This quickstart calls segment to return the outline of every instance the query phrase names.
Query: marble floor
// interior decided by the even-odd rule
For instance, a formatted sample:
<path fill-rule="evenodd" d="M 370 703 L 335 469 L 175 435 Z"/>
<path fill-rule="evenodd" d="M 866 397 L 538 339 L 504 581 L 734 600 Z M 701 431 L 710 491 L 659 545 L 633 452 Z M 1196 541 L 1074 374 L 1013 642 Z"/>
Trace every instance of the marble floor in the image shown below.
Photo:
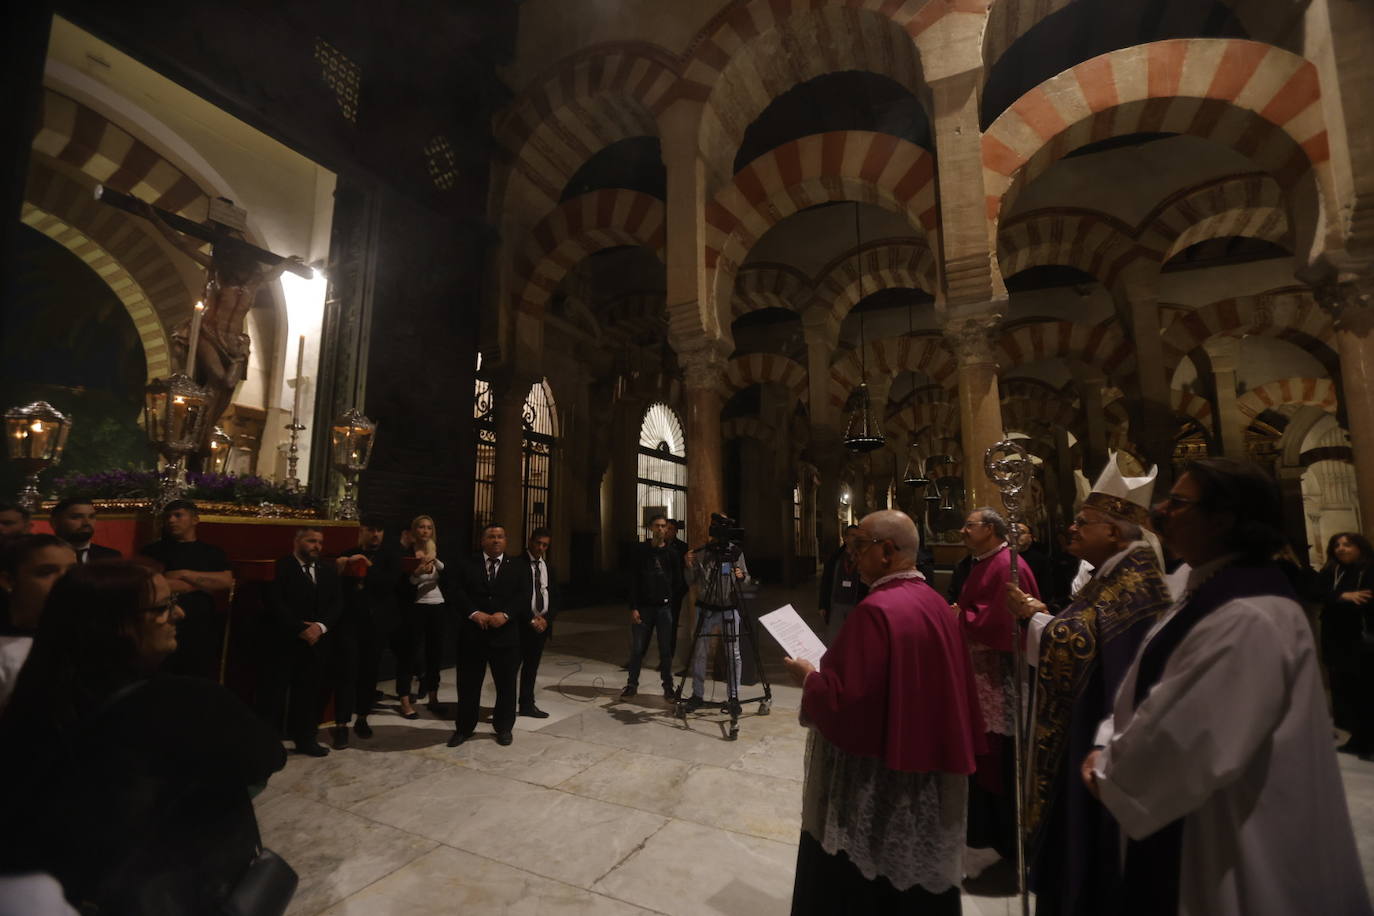
<path fill-rule="evenodd" d="M 748 705 L 736 741 L 727 740 L 724 715 L 701 711 L 683 722 L 669 714 L 650 671 L 640 681 L 650 689 L 629 701 L 619 698 L 628 640 L 620 608 L 593 608 L 566 613 L 540 669 L 537 702 L 549 719 L 518 718 L 513 746 L 498 746 L 488 724 L 457 750 L 444 746 L 453 726 L 422 709 L 418 721 L 401 720 L 390 696 L 371 720 L 376 735 L 319 760 L 295 755 L 256 800 L 264 842 L 291 863 L 302 879 L 289 914 L 589 914 L 642 914 L 762 916 L 788 913 L 799 828 L 804 732 L 796 718 L 800 690 L 784 682 L 777 649 L 763 636 L 764 667 L 774 685 L 771 715 L 758 715 L 758 704 Z M 1010 916 L 1020 908 L 1006 892 L 995 857 L 970 851 L 963 909 L 968 916 Z M 1367 877 L 1374 874 L 1374 765 L 1340 755 Z M 809 588 L 794 595 L 766 589 L 758 606 L 804 605 Z M 450 669 L 439 694 L 451 707 L 456 694 Z M 488 680 L 484 707 L 495 698 Z"/>

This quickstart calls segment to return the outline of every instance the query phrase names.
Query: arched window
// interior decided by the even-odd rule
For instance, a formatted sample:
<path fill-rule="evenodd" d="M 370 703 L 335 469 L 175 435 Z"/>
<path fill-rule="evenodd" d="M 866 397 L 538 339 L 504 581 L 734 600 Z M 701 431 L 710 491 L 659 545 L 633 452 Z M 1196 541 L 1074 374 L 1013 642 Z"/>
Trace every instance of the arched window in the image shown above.
<path fill-rule="evenodd" d="M 670 518 L 683 520 L 686 514 L 687 466 L 685 443 L 681 424 L 675 412 L 665 404 L 655 403 L 647 409 L 641 427 L 638 454 L 637 506 L 640 512 L 634 536 L 638 541 L 649 516 L 661 513 Z M 680 535 L 686 534 L 684 521 Z"/>
<path fill-rule="evenodd" d="M 558 430 L 555 407 L 551 391 L 545 379 L 532 386 L 523 406 L 522 417 L 522 470 L 523 490 L 521 527 L 517 528 L 515 520 L 504 520 L 512 550 L 516 550 L 534 528 L 551 526 L 553 463 Z M 494 397 L 487 382 L 477 379 L 474 393 L 474 425 L 476 441 L 476 454 L 474 488 L 474 535 L 494 520 L 496 427 L 494 413 Z"/>

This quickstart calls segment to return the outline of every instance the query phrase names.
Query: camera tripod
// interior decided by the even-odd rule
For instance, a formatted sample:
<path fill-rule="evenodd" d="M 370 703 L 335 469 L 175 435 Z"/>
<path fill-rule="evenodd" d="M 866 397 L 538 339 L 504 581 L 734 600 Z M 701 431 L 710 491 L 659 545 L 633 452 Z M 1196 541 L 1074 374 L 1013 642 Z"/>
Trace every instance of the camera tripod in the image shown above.
<path fill-rule="evenodd" d="M 732 567 L 740 552 L 736 545 L 728 544 L 723 548 L 710 544 L 700 549 L 711 552 L 716 577 L 728 578 L 731 601 L 715 605 L 697 604 L 697 617 L 687 669 L 679 679 L 674 700 L 674 715 L 685 722 L 689 708 L 688 700 L 682 699 L 687 678 L 693 674 L 698 647 L 702 641 L 716 635 L 704 632 L 708 614 L 721 614 L 718 637 L 725 654 L 727 698 L 719 702 L 702 702 L 696 708 L 717 708 L 728 712 L 730 717 L 728 740 L 737 740 L 739 731 L 738 721 L 744 704 L 758 702 L 758 715 L 769 715 L 771 708 L 771 688 L 764 670 L 754 629 L 746 608 L 742 593 Z M 742 661 L 736 662 L 740 637 L 736 622 L 747 636 L 763 693 L 760 697 L 740 699 L 739 692 Z"/>

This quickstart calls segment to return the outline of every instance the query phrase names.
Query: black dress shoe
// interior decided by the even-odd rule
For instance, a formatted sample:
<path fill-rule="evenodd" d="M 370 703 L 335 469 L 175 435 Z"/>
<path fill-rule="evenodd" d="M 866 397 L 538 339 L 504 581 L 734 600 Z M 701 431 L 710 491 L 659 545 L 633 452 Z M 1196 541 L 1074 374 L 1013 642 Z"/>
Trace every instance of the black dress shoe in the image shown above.
<path fill-rule="evenodd" d="M 699 709 L 703 706 L 704 702 L 703 698 L 699 696 L 693 695 L 686 701 L 686 706 L 688 710 L 695 710 Z"/>
<path fill-rule="evenodd" d="M 498 745 L 505 746 L 511 745 L 513 741 L 513 734 L 509 731 L 497 733 L 496 740 Z"/>
<path fill-rule="evenodd" d="M 663 696 L 666 701 L 672 702 L 676 702 L 677 696 L 675 689 L 666 686 L 663 691 Z"/>
<path fill-rule="evenodd" d="M 627 698 L 634 697 L 637 693 L 637 685 L 628 685 L 621 691 L 621 698 Z"/>
<path fill-rule="evenodd" d="M 447 747 L 452 748 L 456 748 L 462 744 L 472 736 L 472 732 L 464 733 L 460 733 L 455 731 L 447 741 Z"/>
<path fill-rule="evenodd" d="M 329 749 L 319 744 L 314 738 L 295 741 L 295 747 L 297 752 L 304 755 L 314 757 L 326 757 L 329 753 Z"/>
<path fill-rule="evenodd" d="M 369 739 L 373 737 L 373 730 L 365 717 L 359 717 L 355 720 L 354 731 L 358 737 L 364 739 Z"/>
<path fill-rule="evenodd" d="M 436 700 L 432 700 L 426 703 L 426 708 L 433 714 L 441 717 L 445 715 L 447 711 L 446 706 Z"/>
<path fill-rule="evenodd" d="M 525 706 L 521 707 L 518 714 L 522 716 L 542 719 L 548 718 L 550 714 L 540 709 L 535 704 L 530 704 Z"/>
<path fill-rule="evenodd" d="M 340 750 L 348 748 L 349 744 L 347 726 L 337 726 L 331 729 L 332 748 L 336 750 Z"/>

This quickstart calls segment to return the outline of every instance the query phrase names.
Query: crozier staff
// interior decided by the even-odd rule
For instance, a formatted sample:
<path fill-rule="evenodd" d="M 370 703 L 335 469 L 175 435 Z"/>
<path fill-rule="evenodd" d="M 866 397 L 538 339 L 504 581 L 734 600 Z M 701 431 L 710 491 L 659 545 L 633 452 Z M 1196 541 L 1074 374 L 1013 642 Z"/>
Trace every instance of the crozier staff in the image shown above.
<path fill-rule="evenodd" d="M 973 772 L 983 733 L 975 683 L 959 621 L 915 569 L 919 539 L 913 520 L 897 510 L 884 510 L 864 517 L 853 541 L 858 571 L 870 591 L 848 616 L 817 672 L 806 660 L 784 659 L 790 674 L 803 686 L 801 717 L 809 727 L 803 818 L 792 904 L 792 914 L 880 913 L 959 914 L 969 773 Z"/>

